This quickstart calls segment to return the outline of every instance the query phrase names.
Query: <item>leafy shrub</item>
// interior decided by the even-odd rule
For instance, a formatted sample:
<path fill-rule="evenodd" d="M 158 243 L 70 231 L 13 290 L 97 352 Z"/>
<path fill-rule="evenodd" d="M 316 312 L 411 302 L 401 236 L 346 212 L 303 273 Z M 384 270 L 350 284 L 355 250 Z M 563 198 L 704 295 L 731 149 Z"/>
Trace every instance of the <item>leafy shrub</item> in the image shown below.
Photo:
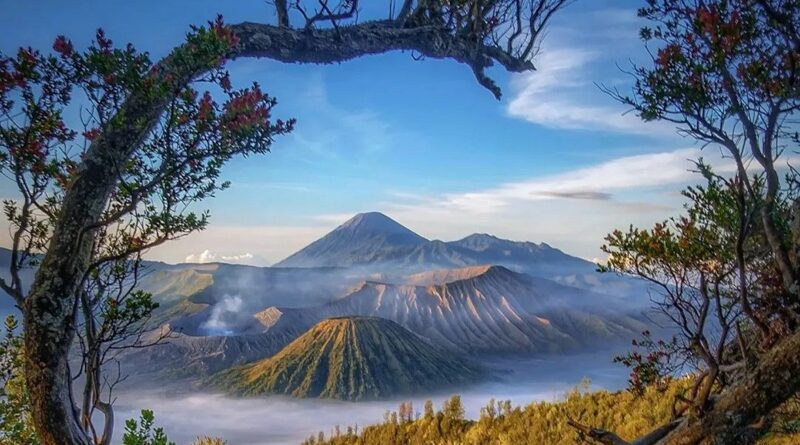
<path fill-rule="evenodd" d="M 128 419 L 125 423 L 125 431 L 122 438 L 123 445 L 175 445 L 175 443 L 169 441 L 162 427 L 154 427 L 154 413 L 150 410 L 141 410 L 139 422 L 135 419 Z"/>
<path fill-rule="evenodd" d="M 198 437 L 193 443 L 193 445 L 228 445 L 227 441 L 220 438 L 214 437 L 205 436 L 203 437 Z"/>

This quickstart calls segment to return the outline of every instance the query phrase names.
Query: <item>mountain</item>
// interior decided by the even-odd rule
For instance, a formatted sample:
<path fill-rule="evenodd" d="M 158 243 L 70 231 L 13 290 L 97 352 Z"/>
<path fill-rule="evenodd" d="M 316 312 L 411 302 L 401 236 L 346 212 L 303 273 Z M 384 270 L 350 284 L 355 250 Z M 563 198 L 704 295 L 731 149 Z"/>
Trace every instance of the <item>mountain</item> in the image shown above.
<path fill-rule="evenodd" d="M 214 263 L 210 264 L 198 264 L 162 265 L 155 269 L 149 269 L 139 284 L 141 288 L 152 293 L 160 305 L 153 322 L 157 324 L 168 323 L 177 331 L 195 336 L 202 335 L 256 334 L 261 331 L 252 325 L 253 314 L 270 306 L 293 307 L 315 306 L 335 300 L 364 278 L 345 269 L 329 268 L 268 268 Z"/>
<path fill-rule="evenodd" d="M 359 265 L 382 263 L 405 255 L 429 241 L 381 213 L 372 212 L 358 214 L 318 240 L 275 265 L 281 267 L 347 267 Z"/>
<path fill-rule="evenodd" d="M 313 397 L 352 400 L 378 399 L 399 395 L 409 395 L 428 390 L 440 390 L 477 381 L 482 373 L 476 368 L 450 354 L 436 348 L 394 322 L 376 317 L 343 317 L 323 320 L 272 357 L 250 364 L 225 371 L 211 378 L 211 384 L 240 395 L 284 394 L 299 397 Z"/>
<path fill-rule="evenodd" d="M 365 273 L 402 274 L 438 269 L 446 269 L 487 264 L 501 265 L 515 271 L 549 279 L 567 285 L 613 295 L 619 298 L 634 297 L 641 301 L 641 296 L 646 294 L 644 282 L 627 277 L 598 273 L 594 263 L 567 254 L 544 243 L 521 242 L 502 239 L 488 234 L 474 234 L 459 240 L 447 242 L 426 239 L 381 213 L 372 212 L 358 214 L 325 236 L 278 263 L 276 267 L 339 267 L 356 268 Z"/>
<path fill-rule="evenodd" d="M 486 234 L 475 234 L 458 241 L 448 242 L 427 239 L 415 233 L 382 213 L 372 212 L 358 214 L 318 240 L 278 263 L 276 267 L 346 267 L 359 266 L 380 269 L 390 267 L 427 269 L 434 265 L 443 268 L 461 267 L 467 265 L 488 264 L 529 265 L 533 263 L 567 263 L 593 268 L 591 263 L 565 254 L 544 244 L 524 243 L 505 240 Z"/>
<path fill-rule="evenodd" d="M 469 256 L 475 261 L 482 264 L 501 264 L 512 269 L 525 270 L 529 273 L 538 269 L 544 273 L 550 272 L 557 273 L 567 268 L 574 271 L 593 272 L 597 266 L 588 261 L 566 254 L 560 250 L 552 247 L 545 243 L 521 242 L 506 240 L 487 234 L 473 234 L 462 239 L 448 243 L 450 247 L 467 251 Z"/>
<path fill-rule="evenodd" d="M 286 331 L 249 335 L 233 335 L 193 336 L 174 331 L 160 343 L 144 348 L 139 348 L 123 351 L 119 359 L 127 376 L 126 385 L 131 388 L 144 387 L 163 381 L 174 382 L 178 380 L 196 384 L 201 379 L 219 371 L 274 355 L 304 331 Z M 161 329 L 150 332 L 145 340 L 151 339 L 155 340 L 162 329 L 170 329 L 170 325 L 164 325 Z"/>
<path fill-rule="evenodd" d="M 363 281 L 344 297 L 333 302 L 313 308 L 270 308 L 263 312 L 268 313 L 267 332 L 278 333 L 305 325 L 309 326 L 324 318 L 348 315 L 373 316 L 389 319 L 447 349 L 462 353 L 493 354 L 516 354 L 549 353 L 577 350 L 595 345 L 627 341 L 647 327 L 639 314 L 628 314 L 619 307 L 609 302 L 609 297 L 580 289 L 561 285 L 549 280 L 517 273 L 501 266 L 477 266 L 465 268 L 421 273 L 404 278 L 405 283 Z"/>

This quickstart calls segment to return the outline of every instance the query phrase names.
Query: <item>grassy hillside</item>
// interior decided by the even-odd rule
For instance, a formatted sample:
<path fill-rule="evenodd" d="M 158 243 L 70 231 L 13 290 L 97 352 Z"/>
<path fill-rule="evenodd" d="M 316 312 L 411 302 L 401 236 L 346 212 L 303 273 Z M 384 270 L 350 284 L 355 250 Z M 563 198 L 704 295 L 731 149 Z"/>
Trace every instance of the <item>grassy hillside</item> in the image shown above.
<path fill-rule="evenodd" d="M 323 320 L 274 356 L 251 364 L 224 371 L 211 379 L 211 384 L 240 395 L 284 394 L 299 397 L 314 397 L 350 400 L 376 399 L 401 394 L 409 394 L 472 382 L 480 376 L 480 371 L 461 360 L 437 349 L 392 321 L 371 317 L 342 317 Z"/>
<path fill-rule="evenodd" d="M 303 445 L 421 445 L 426 444 L 449 445 L 517 445 L 526 444 L 549 445 L 574 445 L 582 443 L 574 430 L 566 424 L 568 416 L 583 423 L 617 432 L 622 438 L 630 440 L 638 437 L 669 420 L 671 412 L 672 400 L 687 387 L 687 382 L 674 382 L 664 393 L 651 388 L 643 396 L 637 397 L 627 391 L 614 392 L 600 391 L 596 392 L 574 389 L 561 401 L 533 403 L 525 407 L 514 407 L 508 402 L 490 401 L 482 410 L 479 420 L 465 420 L 460 405 L 458 398 L 450 399 L 437 413 L 429 402 L 422 410 L 401 406 L 398 413 L 387 414 L 384 422 L 357 430 L 353 428 L 318 434 L 306 440 Z M 760 441 L 759 445 L 786 445 L 800 443 L 800 434 L 770 434 Z"/>

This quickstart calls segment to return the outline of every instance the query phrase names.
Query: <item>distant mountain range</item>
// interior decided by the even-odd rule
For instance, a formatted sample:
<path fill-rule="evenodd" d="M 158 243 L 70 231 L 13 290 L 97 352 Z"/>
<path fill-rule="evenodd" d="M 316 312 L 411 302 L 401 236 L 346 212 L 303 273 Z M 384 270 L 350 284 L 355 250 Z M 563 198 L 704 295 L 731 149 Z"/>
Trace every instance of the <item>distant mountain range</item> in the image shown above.
<path fill-rule="evenodd" d="M 457 268 L 487 264 L 504 266 L 515 271 L 545 278 L 568 285 L 624 297 L 640 293 L 644 286 L 636 280 L 619 277 L 613 274 L 599 274 L 594 263 L 567 254 L 544 243 L 509 241 L 487 234 L 474 234 L 460 240 L 448 242 L 426 239 L 380 212 L 359 213 L 321 238 L 276 264 L 275 267 L 300 267 L 304 268 L 327 267 L 357 268 L 367 273 L 404 274 L 435 269 Z"/>
<path fill-rule="evenodd" d="M 304 326 L 308 327 L 325 318 L 349 315 L 374 316 L 392 320 L 444 348 L 463 353 L 504 354 L 550 353 L 572 351 L 601 343 L 627 341 L 647 327 L 640 313 L 627 313 L 615 305 L 609 305 L 608 296 L 566 286 L 544 279 L 514 272 L 502 266 L 475 266 L 466 268 L 419 273 L 406 277 L 403 285 L 376 281 L 363 281 L 344 297 L 321 306 L 301 308 L 269 308 L 256 315 L 258 322 L 267 332 L 278 333 Z"/>
<path fill-rule="evenodd" d="M 517 242 L 505 240 L 486 234 L 474 234 L 460 240 L 451 242 L 431 241 L 415 233 L 382 213 L 371 212 L 358 214 L 321 238 L 276 264 L 275 267 L 366 267 L 377 270 L 384 270 L 388 267 L 400 267 L 404 269 L 419 269 L 461 267 L 469 265 L 490 264 L 514 265 L 527 269 L 557 264 L 592 270 L 596 267 L 592 263 L 566 254 L 543 243 Z"/>
<path fill-rule="evenodd" d="M 437 349 L 418 336 L 389 320 L 372 317 L 340 317 L 321 321 L 272 357 L 222 372 L 209 379 L 212 385 L 237 394 L 248 396 L 270 394 L 283 394 L 298 397 L 314 397 L 353 400 L 379 399 L 401 394 L 408 395 L 432 390 L 441 391 L 452 387 L 476 382 L 482 374 L 479 368 L 449 353 Z"/>

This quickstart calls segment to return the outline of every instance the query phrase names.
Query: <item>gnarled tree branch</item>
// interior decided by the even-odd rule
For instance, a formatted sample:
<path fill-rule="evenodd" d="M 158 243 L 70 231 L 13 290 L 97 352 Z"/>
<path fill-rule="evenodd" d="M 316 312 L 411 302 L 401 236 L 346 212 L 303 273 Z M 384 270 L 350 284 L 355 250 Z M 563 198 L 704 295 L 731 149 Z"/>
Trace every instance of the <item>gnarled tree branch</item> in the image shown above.
<path fill-rule="evenodd" d="M 240 41 L 236 57 L 263 57 L 289 63 L 303 63 L 326 64 L 338 63 L 359 57 L 397 51 L 414 51 L 428 58 L 439 59 L 450 59 L 467 65 L 474 73 L 480 84 L 490 90 L 498 100 L 501 96 L 500 88 L 485 74 L 485 70 L 497 63 L 510 72 L 522 72 L 535 70 L 533 62 L 529 59 L 519 59 L 494 46 L 479 44 L 462 37 L 453 36 L 446 27 L 434 25 L 417 26 L 409 28 L 401 26 L 396 21 L 386 20 L 369 22 L 340 28 L 336 30 L 331 28 L 302 30 L 250 22 L 234 25 L 233 28 Z"/>

